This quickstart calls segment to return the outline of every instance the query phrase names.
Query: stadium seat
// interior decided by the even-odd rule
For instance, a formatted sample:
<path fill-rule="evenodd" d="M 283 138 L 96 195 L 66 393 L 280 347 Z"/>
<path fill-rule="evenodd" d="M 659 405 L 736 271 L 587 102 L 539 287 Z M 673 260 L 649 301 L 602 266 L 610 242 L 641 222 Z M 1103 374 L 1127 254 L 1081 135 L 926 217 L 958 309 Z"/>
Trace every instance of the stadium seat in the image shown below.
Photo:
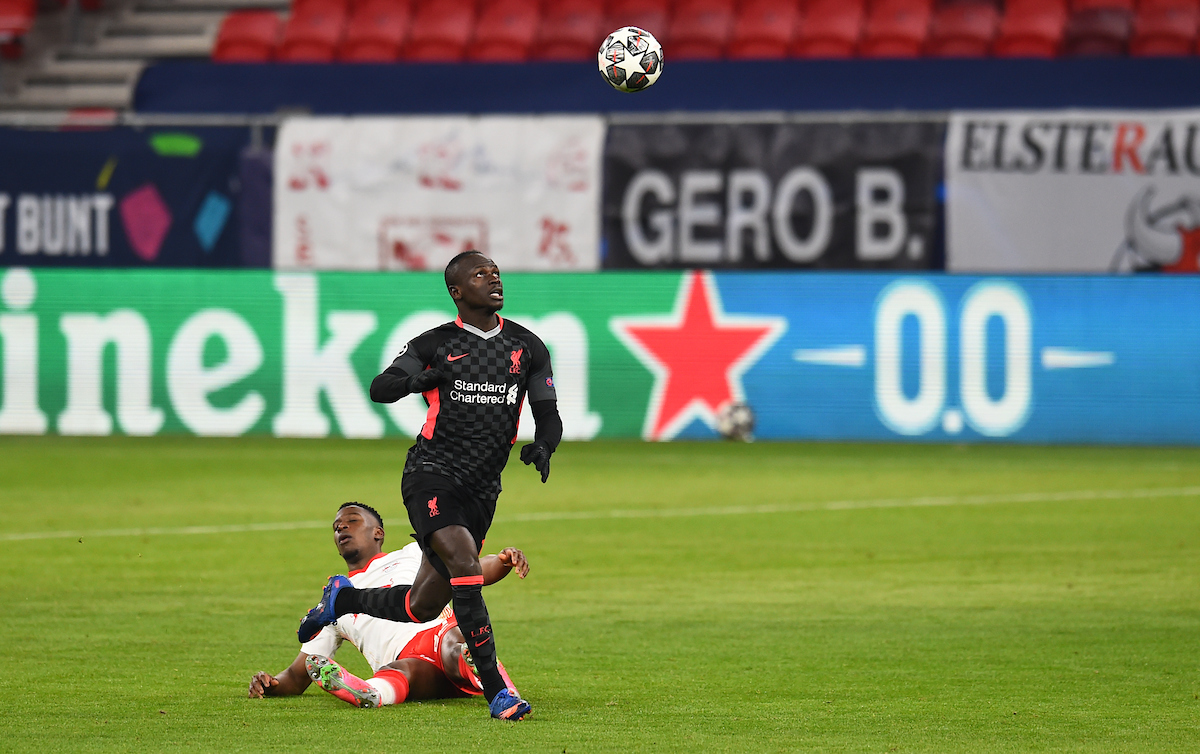
<path fill-rule="evenodd" d="M 17 60 L 23 56 L 25 36 L 32 26 L 36 15 L 36 0 L 0 0 L 0 58 L 11 60 Z"/>
<path fill-rule="evenodd" d="M 468 58 L 478 61 L 517 62 L 526 60 L 537 33 L 540 10 L 538 0 L 492 0 L 482 9 L 475 27 L 474 39 L 468 50 Z"/>
<path fill-rule="evenodd" d="M 356 5 L 348 22 L 337 56 L 339 60 L 351 62 L 391 62 L 397 60 L 408 32 L 410 19 L 410 8 L 406 0 L 365 0 Z"/>
<path fill-rule="evenodd" d="M 1008 4 L 992 49 L 994 55 L 1002 57 L 1054 57 L 1059 51 L 1066 21 L 1066 8 L 1064 2 L 1052 0 L 1011 0 Z"/>
<path fill-rule="evenodd" d="M 668 0 L 616 0 L 605 5 L 608 15 L 608 20 L 606 33 L 623 26 L 635 26 L 650 32 L 662 44 L 668 39 L 668 27 L 670 16 L 670 5 Z M 666 51 L 665 56 L 669 58 L 674 56 L 673 51 Z"/>
<path fill-rule="evenodd" d="M 859 54 L 863 57 L 895 57 L 910 58 L 919 56 L 927 38 L 930 24 L 931 10 L 931 0 L 877 0 L 872 5 L 864 26 L 862 39 L 859 45 Z"/>
<path fill-rule="evenodd" d="M 769 59 L 786 57 L 794 36 L 799 16 L 799 6 L 796 0 L 748 0 L 740 8 L 736 18 L 726 54 L 730 59 Z"/>
<path fill-rule="evenodd" d="M 36 15 L 36 0 L 0 0 L 0 41 L 5 41 L 23 37 L 32 26 Z"/>
<path fill-rule="evenodd" d="M 473 0 L 421 0 L 414 14 L 408 42 L 402 52 L 403 58 L 413 61 L 436 62 L 457 62 L 465 58 L 466 48 L 474 29 L 475 9 Z"/>
<path fill-rule="evenodd" d="M 1073 13 L 1086 10 L 1097 9 L 1120 9 L 1132 13 L 1136 4 L 1135 0 L 1071 0 L 1070 5 L 1070 9 Z"/>
<path fill-rule="evenodd" d="M 1132 33 L 1132 15 L 1128 10 L 1120 8 L 1090 8 L 1073 12 L 1068 20 L 1064 33 L 1062 53 L 1066 56 L 1120 56 L 1126 53 Z"/>
<path fill-rule="evenodd" d="M 996 6 L 987 0 L 980 2 L 959 2 L 940 5 L 935 11 L 930 23 L 929 34 L 925 49 L 925 55 L 943 57 L 982 57 L 987 55 L 996 34 L 999 18 Z"/>
<path fill-rule="evenodd" d="M 864 0 L 808 0 L 799 22 L 799 26 L 792 45 L 792 56 L 808 58 L 844 58 L 853 57 L 862 31 L 864 8 Z"/>
<path fill-rule="evenodd" d="M 676 4 L 667 36 L 671 41 L 673 59 L 721 59 L 732 28 L 734 15 L 734 0 L 679 0 Z"/>
<path fill-rule="evenodd" d="M 594 60 L 605 34 L 612 30 L 606 28 L 602 0 L 561 0 L 547 3 L 541 22 L 537 39 L 531 52 L 533 58 L 545 60 Z"/>
<path fill-rule="evenodd" d="M 340 3 L 321 0 L 308 0 L 296 7 L 284 27 L 282 39 L 276 51 L 276 60 L 288 62 L 332 62 L 346 25 L 346 7 Z"/>
<path fill-rule="evenodd" d="M 1138 56 L 1185 56 L 1192 52 L 1200 23 L 1200 9 L 1193 0 L 1143 0 L 1134 24 L 1134 34 L 1130 44 L 1130 54 Z"/>
<path fill-rule="evenodd" d="M 273 11 L 247 10 L 230 12 L 223 20 L 218 32 L 211 56 L 215 62 L 264 62 L 272 59 L 282 26 L 280 18 Z"/>

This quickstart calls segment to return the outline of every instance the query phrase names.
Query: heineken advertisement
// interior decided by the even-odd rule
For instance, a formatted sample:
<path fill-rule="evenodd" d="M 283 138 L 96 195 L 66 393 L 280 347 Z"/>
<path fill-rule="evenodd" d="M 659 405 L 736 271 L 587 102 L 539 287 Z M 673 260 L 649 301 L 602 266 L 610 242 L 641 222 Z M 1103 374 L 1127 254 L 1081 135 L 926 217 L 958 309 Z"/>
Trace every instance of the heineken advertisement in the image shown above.
<path fill-rule="evenodd" d="M 715 437 L 715 413 L 727 402 L 744 401 L 756 410 L 758 438 L 973 441 L 1198 443 L 1200 435 L 1200 280 L 1178 278 L 988 277 L 827 273 L 721 273 L 683 271 L 507 274 L 504 314 L 538 332 L 551 351 L 567 438 L 636 437 L 657 440 Z M 369 438 L 417 435 L 426 409 L 417 395 L 391 405 L 372 404 L 366 392 L 370 382 L 412 336 L 455 316 L 439 274 L 34 270 L 10 267 L 0 278 L 0 433 L 90 435 L 175 433 Z M 527 415 L 520 433 L 532 437 L 533 423 Z"/>

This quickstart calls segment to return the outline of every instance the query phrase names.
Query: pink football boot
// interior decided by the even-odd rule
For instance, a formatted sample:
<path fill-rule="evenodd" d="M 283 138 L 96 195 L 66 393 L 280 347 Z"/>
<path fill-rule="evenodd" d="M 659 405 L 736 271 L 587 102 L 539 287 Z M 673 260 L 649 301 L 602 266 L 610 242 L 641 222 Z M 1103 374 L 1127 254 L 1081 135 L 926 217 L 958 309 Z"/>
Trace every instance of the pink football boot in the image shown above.
<path fill-rule="evenodd" d="M 307 672 L 311 679 L 323 690 L 348 703 L 361 708 L 377 708 L 381 706 L 381 698 L 378 690 L 347 671 L 334 660 L 320 655 L 309 655 L 305 663 Z"/>

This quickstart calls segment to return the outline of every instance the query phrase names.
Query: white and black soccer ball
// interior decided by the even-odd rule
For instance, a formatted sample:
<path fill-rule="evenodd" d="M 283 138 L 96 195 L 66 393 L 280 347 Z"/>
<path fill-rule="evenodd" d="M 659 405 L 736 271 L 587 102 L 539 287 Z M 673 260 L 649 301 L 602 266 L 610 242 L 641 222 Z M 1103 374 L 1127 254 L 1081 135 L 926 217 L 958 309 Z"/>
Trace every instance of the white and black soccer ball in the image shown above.
<path fill-rule="evenodd" d="M 748 442 L 753 440 L 753 431 L 755 424 L 755 414 L 748 404 L 736 402 L 731 402 L 723 405 L 717 414 L 717 428 L 722 437 L 733 440 L 740 440 Z"/>
<path fill-rule="evenodd" d="M 604 79 L 614 88 L 624 92 L 634 92 L 646 89 L 659 79 L 663 66 L 663 49 L 652 34 L 638 27 L 628 26 L 617 30 L 608 36 L 599 49 L 598 62 L 600 72 Z"/>

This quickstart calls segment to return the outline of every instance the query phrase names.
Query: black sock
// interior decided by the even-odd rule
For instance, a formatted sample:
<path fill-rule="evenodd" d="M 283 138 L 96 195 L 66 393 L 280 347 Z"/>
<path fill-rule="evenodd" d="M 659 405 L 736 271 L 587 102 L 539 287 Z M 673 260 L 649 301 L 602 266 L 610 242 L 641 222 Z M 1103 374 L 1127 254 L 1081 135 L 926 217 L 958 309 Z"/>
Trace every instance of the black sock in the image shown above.
<path fill-rule="evenodd" d="M 420 622 L 409 611 L 408 595 L 412 586 L 402 586 L 358 589 L 345 587 L 339 591 L 334 603 L 334 612 L 337 617 L 347 614 L 360 613 L 397 622 Z"/>
<path fill-rule="evenodd" d="M 467 643 L 468 650 L 479 674 L 485 697 L 489 703 L 498 694 L 505 689 L 506 685 L 497 666 L 495 646 L 490 621 L 482 595 L 482 576 L 451 578 L 454 615 Z"/>

